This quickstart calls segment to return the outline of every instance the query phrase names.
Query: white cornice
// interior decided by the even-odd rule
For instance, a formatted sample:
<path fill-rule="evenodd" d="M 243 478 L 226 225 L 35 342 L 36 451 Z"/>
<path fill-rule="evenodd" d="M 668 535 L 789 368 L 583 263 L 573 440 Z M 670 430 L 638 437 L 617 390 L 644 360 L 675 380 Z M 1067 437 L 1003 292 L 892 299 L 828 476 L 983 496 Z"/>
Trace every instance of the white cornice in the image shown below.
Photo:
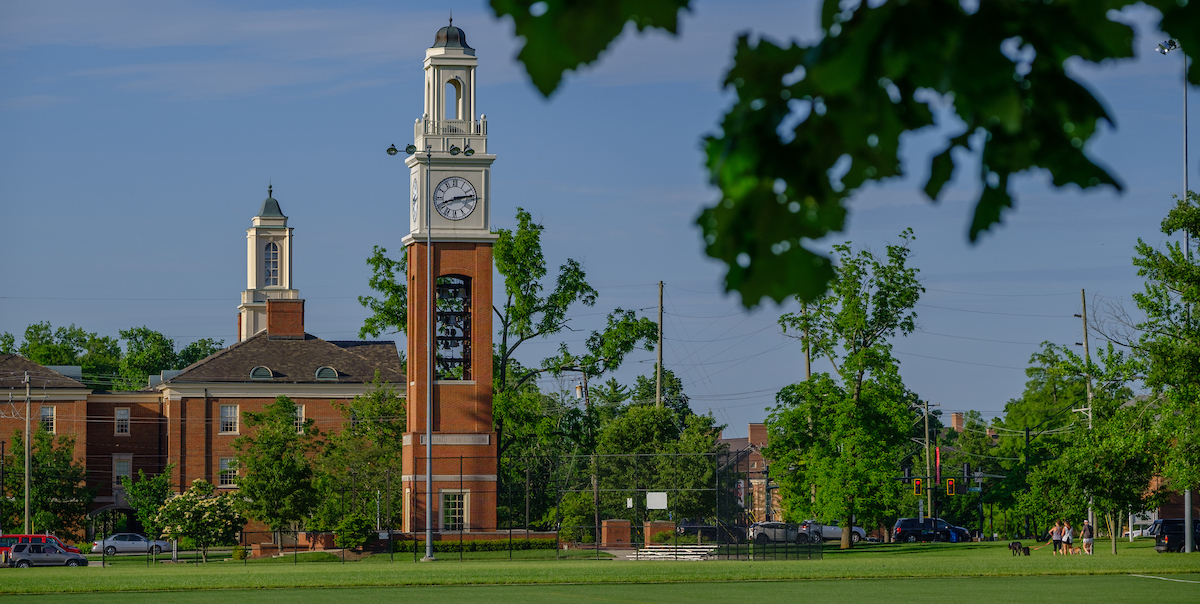
<path fill-rule="evenodd" d="M 159 387 L 166 400 L 177 401 L 183 398 L 202 398 L 206 396 L 214 398 L 273 398 L 281 395 L 296 398 L 324 398 L 339 399 L 352 398 L 370 391 L 372 385 L 363 383 L 293 384 L 272 382 L 262 383 L 168 383 Z M 403 383 L 391 385 L 401 397 L 406 395 L 406 387 Z"/>
<path fill-rule="evenodd" d="M 92 390 L 75 388 L 76 389 L 33 389 L 30 394 L 30 401 L 36 403 L 51 401 L 57 402 L 72 401 L 82 401 L 87 399 Z M 8 389 L 0 390 L 0 403 L 23 403 L 25 398 L 25 389 Z"/>

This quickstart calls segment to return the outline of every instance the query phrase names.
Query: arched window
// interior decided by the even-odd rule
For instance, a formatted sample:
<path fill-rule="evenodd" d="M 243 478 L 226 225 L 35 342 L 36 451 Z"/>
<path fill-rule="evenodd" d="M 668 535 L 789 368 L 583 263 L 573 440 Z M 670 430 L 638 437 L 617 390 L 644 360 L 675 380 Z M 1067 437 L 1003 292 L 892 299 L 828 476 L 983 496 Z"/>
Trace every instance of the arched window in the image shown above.
<path fill-rule="evenodd" d="M 264 285 L 269 286 L 275 286 L 279 285 L 279 246 L 274 242 L 268 242 L 265 247 L 264 260 Z"/>
<path fill-rule="evenodd" d="M 273 372 L 268 367 L 262 366 L 257 366 L 252 369 L 250 373 L 251 379 L 258 380 L 268 380 L 273 378 Z"/>
<path fill-rule="evenodd" d="M 463 119 L 462 114 L 462 97 L 458 80 L 453 79 L 446 82 L 444 102 L 445 100 L 445 119 L 450 120 L 456 120 Z"/>
<path fill-rule="evenodd" d="M 470 280 L 466 277 L 458 275 L 438 277 L 436 289 L 437 293 L 436 334 L 437 380 L 471 380 L 471 303 Z"/>
<path fill-rule="evenodd" d="M 333 367 L 324 366 L 317 369 L 315 376 L 315 379 L 319 381 L 333 381 L 338 379 L 338 373 Z"/>

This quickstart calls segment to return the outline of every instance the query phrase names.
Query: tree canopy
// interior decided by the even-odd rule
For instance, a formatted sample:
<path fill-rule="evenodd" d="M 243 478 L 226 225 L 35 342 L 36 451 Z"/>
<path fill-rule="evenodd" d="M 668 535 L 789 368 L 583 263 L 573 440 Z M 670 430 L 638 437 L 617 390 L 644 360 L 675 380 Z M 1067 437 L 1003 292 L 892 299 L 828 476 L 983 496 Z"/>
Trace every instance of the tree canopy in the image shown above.
<path fill-rule="evenodd" d="M 971 170 L 980 189 L 967 237 L 973 242 L 1015 206 L 1013 176 L 1037 170 L 1047 170 L 1055 187 L 1122 188 L 1118 178 L 1088 155 L 1086 147 L 1102 123 L 1113 127 L 1114 120 L 1102 102 L 1069 72 L 1071 61 L 1096 63 L 1133 57 L 1133 31 L 1117 14 L 1134 0 L 1084 1 L 915 0 L 884 2 L 822 1 L 819 13 L 822 36 L 814 42 L 779 43 L 749 31 L 734 42 L 732 64 L 722 85 L 735 96 L 717 131 L 704 139 L 710 183 L 720 188 L 720 197 L 697 217 L 707 254 L 727 264 L 726 289 L 739 292 L 746 307 L 757 305 L 764 297 L 780 302 L 792 296 L 811 301 L 823 294 L 834 275 L 831 260 L 808 243 L 844 229 L 850 197 L 867 184 L 903 175 L 899 151 L 903 134 L 940 127 L 945 133 L 943 150 L 929 161 L 924 193 L 934 201 L 957 169 Z M 681 15 L 694 4 L 690 0 L 608 1 L 490 0 L 495 15 L 513 18 L 515 35 L 524 41 L 518 56 L 536 89 L 547 97 L 559 88 L 564 74 L 595 62 L 628 26 L 677 33 Z M 1172 0 L 1148 0 L 1162 15 L 1160 26 L 1192 57 L 1200 45 L 1200 5 Z M 1188 81 L 1200 86 L 1200 69 L 1191 66 Z M 962 162 L 957 149 L 981 159 Z M 951 112 L 939 118 L 938 106 Z"/>

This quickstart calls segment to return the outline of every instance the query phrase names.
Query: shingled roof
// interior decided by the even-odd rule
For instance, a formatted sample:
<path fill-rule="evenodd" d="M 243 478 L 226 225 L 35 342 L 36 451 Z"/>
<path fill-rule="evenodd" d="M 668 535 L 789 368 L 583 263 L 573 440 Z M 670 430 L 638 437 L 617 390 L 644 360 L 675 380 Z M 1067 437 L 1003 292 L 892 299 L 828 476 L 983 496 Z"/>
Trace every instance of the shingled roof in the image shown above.
<path fill-rule="evenodd" d="M 39 389 L 52 388 L 57 389 L 72 388 L 92 390 L 82 383 L 57 372 L 17 354 L 0 354 L 0 389 L 24 389 L 24 374 L 28 372 L 32 388 Z"/>
<path fill-rule="evenodd" d="M 395 384 L 405 384 L 404 370 L 401 366 L 397 348 L 393 341 L 327 341 L 307 333 L 303 339 L 271 339 L 264 332 L 235 344 L 187 367 L 178 375 L 161 383 L 159 387 L 187 383 L 238 382 L 253 383 L 365 383 L 372 380 L 377 369 L 384 381 Z M 337 378 L 317 380 L 316 373 L 322 367 L 332 367 L 337 373 Z M 251 371 L 258 367 L 267 367 L 272 375 L 268 378 L 251 378 Z"/>

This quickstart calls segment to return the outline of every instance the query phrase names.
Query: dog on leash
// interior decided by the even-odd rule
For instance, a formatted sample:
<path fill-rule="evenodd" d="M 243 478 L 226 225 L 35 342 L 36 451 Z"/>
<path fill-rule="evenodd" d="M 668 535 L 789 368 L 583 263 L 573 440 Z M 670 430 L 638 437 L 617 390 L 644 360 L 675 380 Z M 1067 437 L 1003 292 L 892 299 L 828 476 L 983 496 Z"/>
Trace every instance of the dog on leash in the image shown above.
<path fill-rule="evenodd" d="M 1026 556 L 1030 556 L 1030 549 L 1028 546 L 1024 546 L 1018 541 L 1014 541 L 1009 544 L 1008 547 L 1012 553 L 1013 556 L 1018 556 L 1022 555 Z"/>

